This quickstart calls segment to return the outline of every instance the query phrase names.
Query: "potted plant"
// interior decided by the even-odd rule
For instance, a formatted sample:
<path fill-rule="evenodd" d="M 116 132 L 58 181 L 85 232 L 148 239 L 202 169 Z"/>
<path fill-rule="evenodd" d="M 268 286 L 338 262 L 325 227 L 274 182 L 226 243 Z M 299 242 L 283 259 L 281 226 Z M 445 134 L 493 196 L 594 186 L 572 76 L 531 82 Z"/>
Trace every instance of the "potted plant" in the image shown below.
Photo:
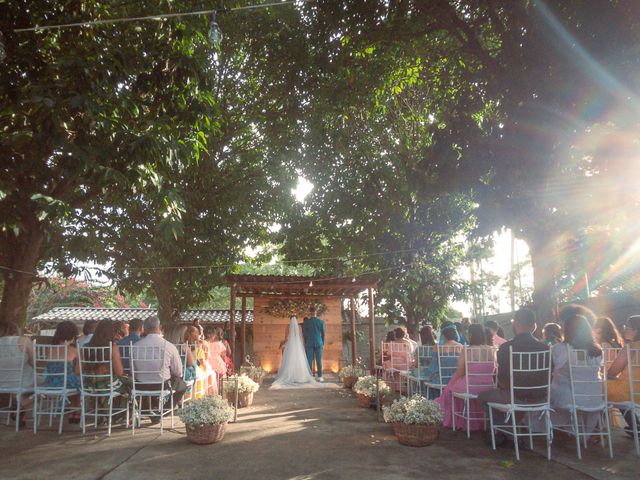
<path fill-rule="evenodd" d="M 259 390 L 259 384 L 254 381 L 245 374 L 240 375 L 234 375 L 225 379 L 224 388 L 228 399 L 231 404 L 234 404 L 236 392 L 236 385 L 238 390 L 238 407 L 241 408 L 251 406 L 253 401 L 253 394 Z"/>
<path fill-rule="evenodd" d="M 427 399 L 419 395 L 414 395 L 410 397 L 403 397 L 394 401 L 392 405 L 383 407 L 383 413 L 385 422 L 389 423 L 393 426 L 394 432 L 400 444 L 411 446 L 426 446 L 432 444 L 438 436 L 438 427 L 442 423 L 443 415 L 441 408 L 436 402 Z"/>
<path fill-rule="evenodd" d="M 372 399 L 376 397 L 376 388 L 378 388 L 380 397 L 390 394 L 390 389 L 386 383 L 382 380 L 378 380 L 378 387 L 376 387 L 377 383 L 376 377 L 371 375 L 359 377 L 353 387 L 354 392 L 358 401 L 358 405 L 364 408 L 370 408 Z"/>
<path fill-rule="evenodd" d="M 248 377 L 259 385 L 261 385 L 266 373 L 262 368 L 263 367 L 256 366 L 251 363 L 247 364 L 249 365 L 245 365 L 240 368 L 240 375 L 247 375 Z"/>
<path fill-rule="evenodd" d="M 219 441 L 223 438 L 226 428 L 227 422 L 233 418 L 233 410 L 226 400 L 216 395 L 207 395 L 205 397 L 191 400 L 187 403 L 178 411 L 178 415 L 185 425 L 187 434 L 187 439 L 193 443 L 198 444 L 210 444 Z"/>
<path fill-rule="evenodd" d="M 352 388 L 355 383 L 359 377 L 366 375 L 365 369 L 359 365 L 349 365 L 342 368 L 339 373 L 339 376 L 345 388 Z"/>

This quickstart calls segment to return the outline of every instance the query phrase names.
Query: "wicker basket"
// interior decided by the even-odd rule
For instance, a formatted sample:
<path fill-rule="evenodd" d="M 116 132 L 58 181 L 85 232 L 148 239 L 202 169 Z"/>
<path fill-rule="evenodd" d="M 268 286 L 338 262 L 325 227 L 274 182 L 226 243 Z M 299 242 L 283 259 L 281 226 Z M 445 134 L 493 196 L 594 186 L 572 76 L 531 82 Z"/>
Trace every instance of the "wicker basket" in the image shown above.
<path fill-rule="evenodd" d="M 254 394 L 247 392 L 239 392 L 238 395 L 238 408 L 250 407 L 253 402 L 253 398 Z M 227 398 L 230 404 L 233 406 L 235 402 L 235 392 L 227 392 Z"/>
<path fill-rule="evenodd" d="M 210 444 L 220 441 L 224 436 L 226 428 L 226 423 L 221 424 L 196 426 L 186 425 L 187 438 L 190 442 L 201 445 Z"/>
<path fill-rule="evenodd" d="M 368 396 L 363 394 L 356 393 L 356 395 L 357 401 L 359 406 L 365 408 L 370 408 L 371 404 L 371 397 Z"/>
<path fill-rule="evenodd" d="M 409 446 L 420 447 L 431 445 L 436 439 L 438 435 L 438 425 L 411 424 L 399 423 L 393 423 L 394 434 L 395 434 L 400 444 Z"/>
<path fill-rule="evenodd" d="M 342 381 L 345 388 L 351 389 L 358 379 L 358 377 L 354 376 L 345 376 L 347 377 L 343 377 Z"/>

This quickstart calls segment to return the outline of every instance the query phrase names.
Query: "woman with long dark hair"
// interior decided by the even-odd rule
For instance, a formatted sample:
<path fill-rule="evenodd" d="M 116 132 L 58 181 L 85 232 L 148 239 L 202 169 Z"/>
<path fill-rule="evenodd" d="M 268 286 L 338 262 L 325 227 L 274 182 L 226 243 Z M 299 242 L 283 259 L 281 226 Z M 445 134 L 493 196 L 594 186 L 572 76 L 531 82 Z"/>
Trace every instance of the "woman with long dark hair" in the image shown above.
<path fill-rule="evenodd" d="M 570 411 L 567 407 L 572 404 L 570 362 L 573 361 L 580 364 L 580 368 L 575 368 L 572 373 L 577 402 L 579 406 L 588 408 L 600 406 L 604 400 L 602 396 L 602 385 L 598 383 L 600 368 L 602 361 L 602 350 L 594 340 L 590 322 L 585 316 L 577 314 L 573 316 L 565 314 L 564 323 L 564 341 L 551 347 L 552 365 L 551 404 L 553 409 L 552 416 L 552 423 L 559 425 L 567 425 L 571 423 L 571 416 Z M 590 433 L 595 429 L 600 414 L 599 412 L 580 412 L 581 417 L 586 433 Z"/>
<path fill-rule="evenodd" d="M 595 340 L 602 348 L 622 348 L 624 344 L 623 338 L 611 318 L 607 317 L 601 317 L 596 320 L 593 328 Z"/>
<path fill-rule="evenodd" d="M 640 315 L 635 315 L 628 318 L 624 326 L 624 335 L 625 345 L 619 352 L 617 356 L 609 368 L 607 373 L 608 383 L 608 400 L 611 402 L 623 402 L 630 401 L 630 396 L 631 392 L 628 369 L 632 368 L 631 376 L 633 377 L 634 381 L 640 379 L 640 369 L 636 366 L 628 366 L 627 348 L 640 349 Z M 628 425 L 627 432 L 631 434 L 631 423 L 633 419 L 631 410 L 624 415 L 624 417 Z"/>

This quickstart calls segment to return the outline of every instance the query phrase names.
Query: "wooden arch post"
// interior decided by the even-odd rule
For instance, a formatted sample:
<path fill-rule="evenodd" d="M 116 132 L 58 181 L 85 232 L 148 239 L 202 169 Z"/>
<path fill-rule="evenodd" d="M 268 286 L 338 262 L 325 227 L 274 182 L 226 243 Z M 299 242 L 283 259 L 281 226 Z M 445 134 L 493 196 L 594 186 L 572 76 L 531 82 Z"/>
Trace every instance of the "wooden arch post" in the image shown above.
<path fill-rule="evenodd" d="M 242 295 L 241 314 L 241 334 L 240 353 L 241 351 L 240 360 L 240 366 L 244 363 L 246 356 L 246 321 L 247 311 L 246 306 L 247 302 L 246 295 Z"/>
<path fill-rule="evenodd" d="M 350 318 L 351 340 L 352 367 L 356 365 L 357 357 L 356 327 L 355 322 L 356 318 L 355 305 L 355 300 L 352 296 L 350 299 Z"/>
<path fill-rule="evenodd" d="M 372 375 L 376 374 L 375 373 L 375 367 L 376 363 L 375 358 L 376 347 L 375 342 L 375 316 L 374 297 L 373 288 L 369 287 L 368 290 L 368 299 L 369 321 L 369 337 L 370 359 L 370 370 Z"/>
<path fill-rule="evenodd" d="M 235 324 L 236 302 L 236 288 L 235 284 L 231 287 L 230 300 L 230 335 L 229 342 L 232 350 L 231 355 L 231 359 L 235 369 L 236 364 L 235 359 L 236 350 L 235 341 Z"/>

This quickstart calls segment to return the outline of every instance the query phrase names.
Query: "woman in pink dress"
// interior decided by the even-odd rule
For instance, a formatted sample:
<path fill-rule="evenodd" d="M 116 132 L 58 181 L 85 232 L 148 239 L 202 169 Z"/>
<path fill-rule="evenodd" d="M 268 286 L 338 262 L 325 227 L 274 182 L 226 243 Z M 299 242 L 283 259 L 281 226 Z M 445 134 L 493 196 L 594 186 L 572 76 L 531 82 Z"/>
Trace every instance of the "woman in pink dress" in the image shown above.
<path fill-rule="evenodd" d="M 217 374 L 219 379 L 225 376 L 227 372 L 227 368 L 224 359 L 226 348 L 222 340 L 222 330 L 219 328 L 207 327 L 205 332 L 206 338 L 209 344 L 209 362 L 213 371 Z"/>
<path fill-rule="evenodd" d="M 460 393 L 467 393 L 467 384 L 469 380 L 469 393 L 476 395 L 494 387 L 495 361 L 495 351 L 491 343 L 491 338 L 480 324 L 472 324 L 469 328 L 469 348 L 463 350 L 458 360 L 457 369 L 455 373 L 436 401 L 441 407 L 444 413 L 442 426 L 449 427 L 453 425 L 452 397 L 453 392 Z M 477 400 L 470 400 L 469 406 L 471 417 L 483 417 L 483 410 L 477 406 Z M 482 430 L 484 426 L 484 420 L 470 420 L 470 431 Z M 455 399 L 455 409 L 458 413 L 463 410 L 464 404 L 463 399 Z M 455 422 L 462 430 L 466 431 L 466 422 L 459 417 Z M 470 355 L 469 362 L 474 362 L 469 364 L 470 371 L 468 376 L 465 365 L 465 358 L 466 354 Z"/>

